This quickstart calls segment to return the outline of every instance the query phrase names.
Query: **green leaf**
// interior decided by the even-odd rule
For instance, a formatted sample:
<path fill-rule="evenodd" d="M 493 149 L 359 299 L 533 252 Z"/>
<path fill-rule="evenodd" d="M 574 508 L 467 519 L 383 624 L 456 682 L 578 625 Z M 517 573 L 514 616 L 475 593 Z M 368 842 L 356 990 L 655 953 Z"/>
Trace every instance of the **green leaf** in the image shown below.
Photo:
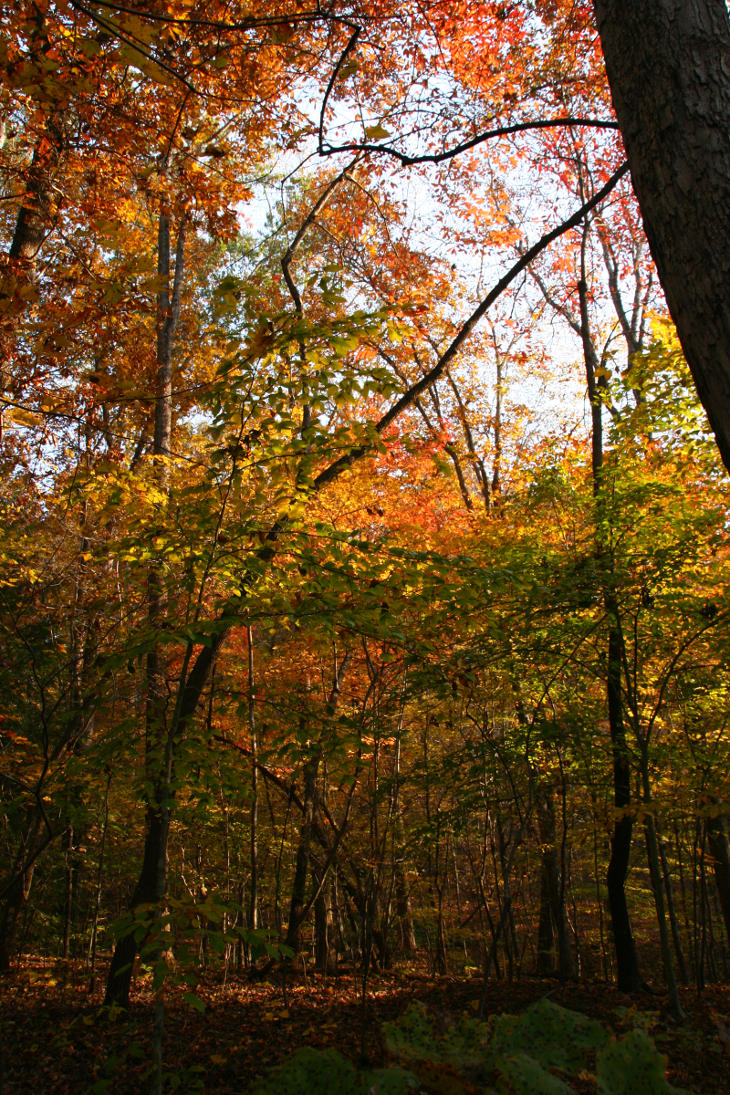
<path fill-rule="evenodd" d="M 495 1020 L 493 1047 L 495 1054 L 528 1053 L 546 1069 L 557 1068 L 564 1072 L 578 1071 L 585 1065 L 587 1054 L 603 1048 L 608 1040 L 608 1035 L 598 1022 L 589 1019 L 581 1014 L 561 1007 L 548 1000 L 541 1000 L 532 1005 L 519 1017 L 504 1015 Z"/>
<path fill-rule="evenodd" d="M 205 1002 L 199 996 L 192 992 L 187 992 L 182 996 L 186 1004 L 195 1010 L 201 1013 L 205 1012 L 206 1006 Z"/>
<path fill-rule="evenodd" d="M 575 1089 L 546 1070 L 538 1061 L 524 1053 L 518 1053 L 513 1056 L 501 1060 L 500 1065 L 500 1072 L 509 1079 L 511 1095 L 575 1095 Z"/>
<path fill-rule="evenodd" d="M 668 1095 L 669 1089 L 666 1079 L 666 1058 L 658 1052 L 647 1034 L 641 1030 L 635 1030 L 619 1040 L 611 1042 L 598 1056 L 596 1071 L 597 1090 L 600 1095 Z"/>
<path fill-rule="evenodd" d="M 390 137 L 390 132 L 385 129 L 381 123 L 377 123 L 375 126 L 367 127 L 365 130 L 365 135 L 368 140 L 381 140 Z"/>

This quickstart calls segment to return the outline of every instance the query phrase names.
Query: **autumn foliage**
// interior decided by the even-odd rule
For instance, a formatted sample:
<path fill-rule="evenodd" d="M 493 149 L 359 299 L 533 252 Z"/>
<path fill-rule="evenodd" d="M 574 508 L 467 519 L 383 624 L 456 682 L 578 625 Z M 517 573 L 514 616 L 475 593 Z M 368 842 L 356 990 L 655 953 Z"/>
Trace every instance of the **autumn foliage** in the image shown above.
<path fill-rule="evenodd" d="M 565 3 L 239 3 L 181 0 L 145 4 L 39 0 L 0 5 L 6 35 L 0 49 L 0 694 L 0 964 L 12 972 L 26 953 L 82 960 L 111 1007 L 126 1007 L 141 978 L 154 992 L 157 1079 L 165 999 L 176 993 L 200 1008 L 199 977 L 357 971 L 364 999 L 371 975 L 402 966 L 492 980 L 528 976 L 614 980 L 631 992 L 652 980 L 678 1013 L 679 986 L 726 979 L 730 925 L 727 492 L 720 465 L 658 289 L 627 177 L 589 4 Z"/>

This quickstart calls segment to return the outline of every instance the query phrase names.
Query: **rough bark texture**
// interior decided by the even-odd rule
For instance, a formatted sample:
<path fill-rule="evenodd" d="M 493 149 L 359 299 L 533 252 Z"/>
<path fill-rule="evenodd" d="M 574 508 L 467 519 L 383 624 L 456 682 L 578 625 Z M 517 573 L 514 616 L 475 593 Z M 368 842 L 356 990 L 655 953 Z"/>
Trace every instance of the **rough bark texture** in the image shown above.
<path fill-rule="evenodd" d="M 725 0 L 593 0 L 614 103 L 648 240 L 677 330 L 700 397 L 717 440 L 724 463 L 730 470 L 730 309 L 727 292 L 730 276 L 730 26 Z"/>
<path fill-rule="evenodd" d="M 62 138 L 58 127 L 49 122 L 48 129 L 49 137 L 43 139 L 36 148 L 26 181 L 26 188 L 18 214 L 13 237 L 7 257 L 24 262 L 32 269 L 42 245 L 52 226 L 54 218 L 54 209 L 51 195 L 54 176 L 58 169 L 62 148 Z"/>
<path fill-rule="evenodd" d="M 38 254 L 46 237 L 52 229 L 56 214 L 55 206 L 62 191 L 57 178 L 65 149 L 64 112 L 58 107 L 47 116 L 42 130 L 38 134 L 32 160 L 25 179 L 25 186 L 8 255 L 9 259 L 19 261 L 32 275 Z M 47 32 L 44 14 L 40 6 L 35 5 L 35 15 L 29 41 L 31 63 L 43 64 L 51 48 Z"/>

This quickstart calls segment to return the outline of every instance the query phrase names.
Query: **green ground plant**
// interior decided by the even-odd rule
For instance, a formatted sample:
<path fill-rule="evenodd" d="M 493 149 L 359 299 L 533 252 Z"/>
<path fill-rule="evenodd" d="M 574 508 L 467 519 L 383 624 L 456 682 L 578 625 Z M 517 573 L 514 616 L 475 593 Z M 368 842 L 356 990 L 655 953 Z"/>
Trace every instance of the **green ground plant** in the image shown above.
<path fill-rule="evenodd" d="M 669 1083 L 666 1078 L 667 1061 L 644 1030 L 637 1028 L 618 1036 L 597 1021 L 543 999 L 519 1015 L 502 1014 L 483 1021 L 464 1015 L 456 1024 L 440 1032 L 421 1002 L 413 1005 L 400 1019 L 384 1025 L 385 1045 L 394 1062 L 389 1068 L 364 1072 L 335 1050 L 301 1049 L 252 1087 L 251 1095 L 387 1095 L 401 1095 L 414 1090 L 442 1095 L 479 1091 L 487 1095 L 574 1095 L 588 1084 L 600 1095 L 691 1095 Z"/>

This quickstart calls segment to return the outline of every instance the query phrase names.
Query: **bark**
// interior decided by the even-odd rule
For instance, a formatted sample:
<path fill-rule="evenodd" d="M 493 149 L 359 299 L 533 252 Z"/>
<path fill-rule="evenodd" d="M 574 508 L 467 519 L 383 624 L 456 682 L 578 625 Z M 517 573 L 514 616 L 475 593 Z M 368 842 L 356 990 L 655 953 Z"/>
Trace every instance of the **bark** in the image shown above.
<path fill-rule="evenodd" d="M 491 491 L 493 496 L 498 496 L 501 489 L 502 436 L 502 407 L 504 382 L 503 381 L 503 364 L 501 356 L 497 350 L 496 357 L 495 408 L 493 430 L 494 453 L 493 458 L 493 472 L 491 482 Z"/>
<path fill-rule="evenodd" d="M 574 977 L 576 972 L 575 961 L 565 907 L 564 880 L 556 842 L 557 830 L 552 788 L 538 782 L 536 789 L 536 809 L 541 847 L 541 903 L 538 936 L 538 974 L 551 976 L 556 973 L 563 980 Z M 557 971 L 555 948 L 557 943 Z"/>
<path fill-rule="evenodd" d="M 555 960 L 553 926 L 550 908 L 550 895 L 549 884 L 543 855 L 541 860 L 540 881 L 540 903 L 537 944 L 537 959 L 536 972 L 539 977 L 552 977 L 555 972 Z"/>
<path fill-rule="evenodd" d="M 146 807 L 146 826 L 142 868 L 131 904 L 132 910 L 143 904 L 158 908 L 166 892 L 168 839 L 174 793 L 172 782 L 175 749 L 179 736 L 174 716 L 169 718 L 168 670 L 162 647 L 157 641 L 149 651 L 146 665 L 147 687 L 146 716 L 146 761 L 148 780 L 152 788 Z M 171 286 L 170 229 L 168 214 L 160 214 L 158 233 L 158 273 L 161 285 L 157 302 L 157 374 L 153 454 L 157 461 L 157 481 L 163 492 L 167 490 L 169 477 L 166 461 L 171 449 L 172 419 L 172 350 L 180 311 L 184 258 L 185 231 L 182 225 L 178 235 L 173 283 Z M 119 939 L 113 955 L 106 987 L 105 1004 L 128 1008 L 133 964 L 140 946 L 134 932 Z M 151 565 L 148 578 L 148 618 L 151 629 L 157 633 L 163 628 L 167 609 L 167 598 L 161 565 L 156 562 Z"/>
<path fill-rule="evenodd" d="M 62 189 L 58 186 L 54 187 L 59 170 L 65 145 L 62 113 L 57 109 L 46 118 L 44 131 L 38 139 L 26 177 L 24 190 L 8 255 L 9 259 L 17 261 L 32 274 L 39 251 L 54 222 L 55 214 L 53 193 L 59 194 Z M 42 62 L 50 48 L 43 12 L 37 7 L 34 27 L 30 36 L 31 58 Z"/>
<path fill-rule="evenodd" d="M 147 810 L 143 863 L 139 878 L 129 908 L 135 911 L 139 906 L 156 904 L 160 897 L 160 885 L 164 880 L 166 872 L 166 856 L 169 828 L 169 810 L 150 806 Z M 128 1009 L 133 965 L 140 945 L 132 931 L 119 939 L 114 950 L 108 974 L 104 1004 Z"/>
<path fill-rule="evenodd" d="M 306 903 L 306 886 L 309 868 L 313 824 L 316 810 L 317 786 L 317 779 L 322 750 L 317 749 L 313 757 L 308 760 L 303 769 L 304 789 L 304 813 L 297 850 L 286 941 L 286 945 L 297 954 L 301 948 L 301 931 Z"/>
<path fill-rule="evenodd" d="M 640 766 L 642 797 L 646 813 L 644 824 L 648 864 L 655 905 L 660 941 L 660 948 L 671 1013 L 678 1020 L 684 1018 L 679 998 L 671 950 L 670 932 L 667 923 L 664 879 L 662 873 L 659 839 L 653 809 L 649 764 L 649 739 L 648 734 L 641 735 L 637 733 L 640 755 Z"/>
<path fill-rule="evenodd" d="M 311 901 L 306 901 L 306 886 L 310 863 L 312 841 L 316 829 L 321 828 L 320 820 L 321 806 L 317 785 L 323 753 L 323 746 L 320 740 L 313 749 L 312 754 L 303 767 L 304 794 L 302 803 L 303 817 L 296 857 L 286 941 L 286 945 L 298 953 L 301 948 L 301 927 L 312 905 L 322 893 L 330 863 L 326 863 L 318 881 L 316 893 Z M 349 653 L 335 668 L 334 680 L 326 706 L 326 716 L 331 719 L 337 707 L 342 681 L 349 659 Z"/>
<path fill-rule="evenodd" d="M 647 237 L 667 301 L 700 398 L 706 411 L 726 467 L 730 469 L 730 321 L 727 290 L 730 279 L 730 145 L 727 134 L 730 111 L 730 22 L 725 0 L 593 0 L 612 96 Z"/>
<path fill-rule="evenodd" d="M 671 1014 L 677 1019 L 685 1018 L 681 1007 L 671 953 L 670 933 L 668 929 L 665 908 L 664 890 L 658 842 L 654 817 L 648 813 L 645 822 L 645 833 L 648 861 L 660 936 L 660 947 L 665 978 L 668 990 Z"/>
<path fill-rule="evenodd" d="M 111 770 L 108 770 L 104 799 L 104 811 L 95 889 L 94 908 L 91 929 L 90 956 L 90 979 L 89 990 L 91 994 L 95 991 L 96 976 L 96 962 L 99 920 L 103 888 L 105 864 L 105 856 L 109 822 L 109 795 L 112 777 Z"/>
<path fill-rule="evenodd" d="M 458 416 L 462 429 L 467 448 L 467 453 L 476 479 L 478 483 L 486 513 L 490 511 L 491 506 L 490 483 L 482 458 L 477 454 L 472 430 L 467 409 L 458 386 L 454 380 L 451 372 L 447 371 L 446 378 L 457 402 Z M 497 388 L 497 409 L 495 413 L 495 474 L 498 480 L 497 468 L 499 449 L 499 434 L 498 429 L 500 401 L 499 382 Z M 498 356 L 498 378 L 501 364 Z"/>
<path fill-rule="evenodd" d="M 7 879 L 0 890 L 0 898 L 2 902 L 0 909 L 0 973 L 9 971 L 12 956 L 15 950 L 16 940 L 30 893 L 37 858 L 53 838 L 55 834 L 50 828 L 46 817 L 39 808 L 29 807 L 24 834 Z"/>
<path fill-rule="evenodd" d="M 55 214 L 51 194 L 53 179 L 58 170 L 63 144 L 60 128 L 54 123 L 48 123 L 48 136 L 42 139 L 35 150 L 26 181 L 26 188 L 18 214 L 12 241 L 7 256 L 25 265 L 32 271 L 38 254 L 45 239 L 52 227 Z"/>
<path fill-rule="evenodd" d="M 249 906 L 249 928 L 255 931 L 258 927 L 258 885 L 259 881 L 258 858 L 258 813 L 259 801 L 258 778 L 258 739 L 255 715 L 254 636 L 253 629 L 249 624 L 247 628 L 248 673 L 249 698 L 248 715 L 251 749 L 251 796 L 250 819 L 250 883 Z"/>
<path fill-rule="evenodd" d="M 579 282 L 580 321 L 579 328 L 583 345 L 587 385 L 590 400 L 592 425 L 592 482 L 596 515 L 595 548 L 596 560 L 602 573 L 602 597 L 608 624 L 608 639 L 606 655 L 606 689 L 612 760 L 615 816 L 607 878 L 608 901 L 616 955 L 618 988 L 624 992 L 635 992 L 642 988 L 638 960 L 625 893 L 633 831 L 633 819 L 631 813 L 631 772 L 624 717 L 624 700 L 622 692 L 622 671 L 624 642 L 615 583 L 613 554 L 604 527 L 605 497 L 601 383 L 597 376 L 598 359 L 590 330 L 586 276 L 586 237 L 584 233 L 581 254 L 581 278 Z"/>
<path fill-rule="evenodd" d="M 403 864 L 400 859 L 395 865 L 395 884 L 396 912 L 400 926 L 401 934 L 401 944 L 403 952 L 405 958 L 410 959 L 415 956 L 417 949 L 417 942 L 409 892 Z"/>
<path fill-rule="evenodd" d="M 9 972 L 11 960 L 18 931 L 29 894 L 34 871 L 34 864 L 20 876 L 14 877 L 6 893 L 5 902 L 0 919 L 0 972 Z"/>
<path fill-rule="evenodd" d="M 681 939 L 681 935 L 674 897 L 672 881 L 663 841 L 659 833 L 657 833 L 657 841 L 662 873 L 667 908 L 676 958 L 679 978 L 683 984 L 687 984 L 689 980 Z"/>
<path fill-rule="evenodd" d="M 728 840 L 728 833 L 727 820 L 723 815 L 707 818 L 706 823 L 707 841 L 710 854 L 712 860 L 720 905 L 727 934 L 730 942 L 730 844 Z"/>
<path fill-rule="evenodd" d="M 69 824 L 64 835 L 65 882 L 62 955 L 64 959 L 70 958 L 76 886 L 76 866 L 75 861 L 76 845 L 73 825 Z"/>
<path fill-rule="evenodd" d="M 314 905 L 315 915 L 315 964 L 318 971 L 325 973 L 329 971 L 331 963 L 330 954 L 330 938 L 332 922 L 331 895 L 328 880 L 321 880 L 321 888 Z"/>
<path fill-rule="evenodd" d="M 402 728 L 399 724 L 394 762 L 393 781 L 392 813 L 394 817 L 393 878 L 394 883 L 396 915 L 400 929 L 402 950 L 405 958 L 411 958 L 416 954 L 417 946 L 409 889 L 405 869 L 405 838 L 399 798 L 400 785 L 401 734 Z"/>
<path fill-rule="evenodd" d="M 611 854 L 607 875 L 608 900 L 616 954 L 618 989 L 624 992 L 637 992 L 641 987 L 641 978 L 625 892 L 625 883 L 628 871 L 633 829 L 633 818 L 631 814 L 631 774 L 624 722 L 621 689 L 621 636 L 618 627 L 612 622 L 609 627 L 609 643 L 607 663 L 607 685 L 616 817 L 611 842 Z"/>

